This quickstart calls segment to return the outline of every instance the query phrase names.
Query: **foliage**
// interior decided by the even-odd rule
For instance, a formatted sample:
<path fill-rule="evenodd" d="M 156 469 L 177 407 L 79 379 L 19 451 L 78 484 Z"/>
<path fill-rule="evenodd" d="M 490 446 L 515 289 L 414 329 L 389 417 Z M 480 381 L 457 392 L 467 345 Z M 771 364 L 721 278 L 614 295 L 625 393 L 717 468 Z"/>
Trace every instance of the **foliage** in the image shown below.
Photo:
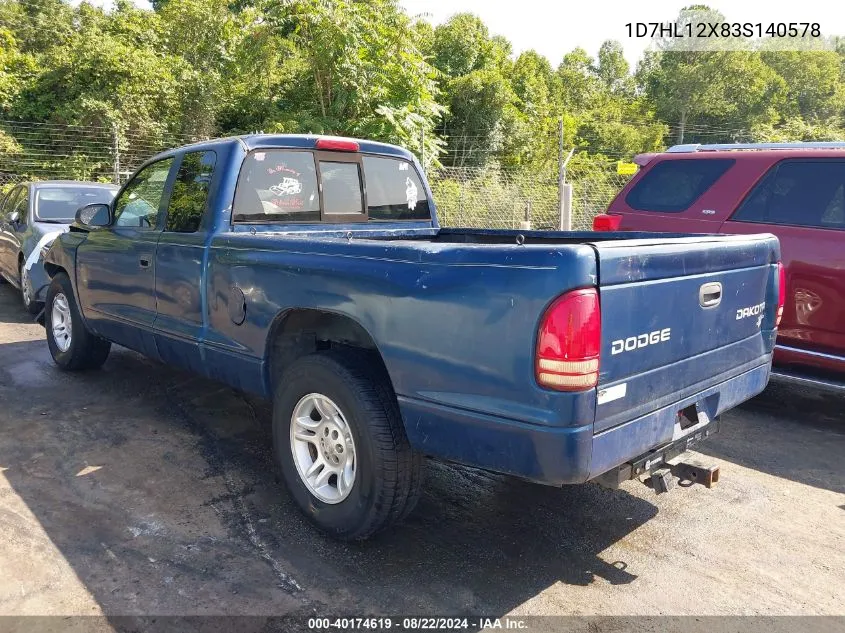
<path fill-rule="evenodd" d="M 687 50 L 676 41 L 667 41 L 643 56 L 633 74 L 618 42 L 606 41 L 594 57 L 579 47 L 554 61 L 530 50 L 515 55 L 509 40 L 491 32 L 479 17 L 461 12 L 437 27 L 405 14 L 396 0 L 155 0 L 153 12 L 120 0 L 109 10 L 65 0 L 0 0 L 0 149 L 1 171 L 18 155 L 36 156 L 26 164 L 65 177 L 99 177 L 110 172 L 110 157 L 90 150 L 93 146 L 111 148 L 115 139 L 125 162 L 135 164 L 156 150 L 194 138 L 253 131 L 336 134 L 369 137 L 403 145 L 425 157 L 428 166 L 470 167 L 486 175 L 480 186 L 504 170 L 556 174 L 560 140 L 578 152 L 574 161 L 594 160 L 604 165 L 678 141 L 841 139 L 845 104 L 845 39 L 833 40 L 834 49 L 790 52 L 769 49 L 740 51 L 721 44 L 712 50 Z M 2 121 L 43 122 L 43 129 L 19 137 Z M 66 125 L 89 137 L 82 143 L 60 131 Z M 688 21 L 699 6 L 683 10 L 678 19 Z M 722 15 L 711 11 L 709 20 L 724 20 Z"/>

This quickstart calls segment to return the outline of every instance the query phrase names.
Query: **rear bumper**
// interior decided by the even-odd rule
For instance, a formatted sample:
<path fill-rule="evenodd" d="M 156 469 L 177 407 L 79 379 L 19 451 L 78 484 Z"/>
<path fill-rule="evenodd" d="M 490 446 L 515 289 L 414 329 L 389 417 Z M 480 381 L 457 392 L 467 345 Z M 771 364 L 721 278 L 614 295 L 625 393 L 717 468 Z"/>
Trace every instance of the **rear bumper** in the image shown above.
<path fill-rule="evenodd" d="M 592 424 L 575 427 L 543 427 L 490 416 L 411 398 L 400 396 L 399 401 L 409 439 L 414 448 L 432 457 L 508 474 L 550 485 L 582 483 L 660 446 L 679 439 L 676 429 L 679 410 L 697 404 L 711 419 L 762 392 L 770 377 L 770 356 L 763 364 L 672 404 L 594 435 Z M 696 432 L 694 426 L 683 434 Z"/>

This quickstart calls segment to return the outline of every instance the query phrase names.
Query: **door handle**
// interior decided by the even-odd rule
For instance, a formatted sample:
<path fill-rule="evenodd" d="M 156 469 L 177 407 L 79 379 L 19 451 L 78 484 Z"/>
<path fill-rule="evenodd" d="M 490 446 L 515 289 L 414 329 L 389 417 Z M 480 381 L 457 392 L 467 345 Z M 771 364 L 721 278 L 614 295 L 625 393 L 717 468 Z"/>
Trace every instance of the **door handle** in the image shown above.
<path fill-rule="evenodd" d="M 718 282 L 705 283 L 700 287 L 699 296 L 699 301 L 702 308 L 715 307 L 721 302 L 722 296 L 722 285 Z"/>
<path fill-rule="evenodd" d="M 142 268 L 149 268 L 151 264 L 151 256 L 149 255 L 141 255 L 139 261 L 141 269 Z"/>

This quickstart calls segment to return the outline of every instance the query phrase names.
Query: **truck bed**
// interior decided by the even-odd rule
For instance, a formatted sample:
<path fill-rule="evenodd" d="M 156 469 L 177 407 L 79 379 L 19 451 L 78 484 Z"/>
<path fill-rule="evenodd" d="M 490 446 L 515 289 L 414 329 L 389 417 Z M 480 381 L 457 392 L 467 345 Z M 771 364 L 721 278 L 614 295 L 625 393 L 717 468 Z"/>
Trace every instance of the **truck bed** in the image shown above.
<path fill-rule="evenodd" d="M 265 231 L 230 233 L 225 241 L 229 285 L 287 288 L 261 311 L 271 316 L 291 305 L 333 306 L 356 317 L 378 345 L 402 407 L 416 401 L 524 424 L 570 429 L 589 428 L 591 435 L 628 422 L 770 361 L 774 335 L 774 306 L 777 300 L 777 241 L 771 236 L 688 236 L 653 233 L 577 233 L 436 229 L 421 235 L 397 235 L 368 228 L 334 234 Z M 597 285 L 601 301 L 602 345 L 597 388 L 582 392 L 562 393 L 539 388 L 535 380 L 534 357 L 539 320 L 551 302 L 566 290 Z M 720 306 L 704 309 L 699 304 L 699 289 L 708 282 L 723 285 Z M 668 340 L 625 351 L 625 341 L 660 332 L 669 329 Z M 735 319 L 738 309 L 766 304 L 754 318 Z M 410 419 L 408 433 L 413 442 L 431 443 L 416 432 Z M 253 340 L 256 357 L 266 343 L 258 334 Z M 714 416 L 722 409 L 715 397 L 709 412 Z M 587 471 L 572 476 L 581 479 L 599 474 Z M 671 439 L 672 427 L 660 431 Z M 211 279 L 218 267 L 213 256 Z"/>

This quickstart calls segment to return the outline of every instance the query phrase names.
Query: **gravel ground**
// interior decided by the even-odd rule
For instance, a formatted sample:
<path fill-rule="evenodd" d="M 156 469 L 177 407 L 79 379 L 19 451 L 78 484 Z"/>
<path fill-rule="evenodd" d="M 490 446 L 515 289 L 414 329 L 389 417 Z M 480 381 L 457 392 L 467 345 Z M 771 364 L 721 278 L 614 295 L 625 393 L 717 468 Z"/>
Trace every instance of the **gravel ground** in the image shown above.
<path fill-rule="evenodd" d="M 699 486 L 659 495 L 634 481 L 615 491 L 589 485 L 555 490 L 463 467 L 428 463 L 424 497 L 407 522 L 363 544 L 338 544 L 315 532 L 289 501 L 270 453 L 269 405 L 220 385 L 162 365 L 123 349 L 114 349 L 103 370 L 76 374 L 61 373 L 52 364 L 41 327 L 30 322 L 9 285 L 0 286 L 0 573 L 0 615 L 57 614 L 155 615 L 176 614 L 507 614 L 626 615 L 845 614 L 845 399 L 780 387 L 724 416 L 722 432 L 700 448 L 699 457 L 721 465 L 721 481 L 712 491 Z"/>

